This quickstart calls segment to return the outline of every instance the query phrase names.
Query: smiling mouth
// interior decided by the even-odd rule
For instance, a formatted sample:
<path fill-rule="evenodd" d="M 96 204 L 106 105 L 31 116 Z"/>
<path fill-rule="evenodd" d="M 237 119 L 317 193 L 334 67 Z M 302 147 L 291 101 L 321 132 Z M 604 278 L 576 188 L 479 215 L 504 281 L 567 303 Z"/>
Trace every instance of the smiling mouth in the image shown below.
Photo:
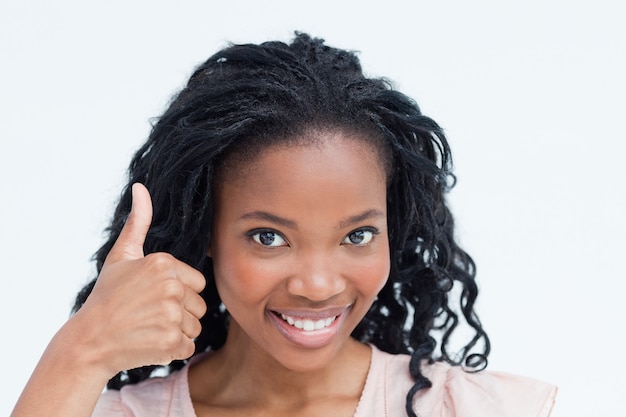
<path fill-rule="evenodd" d="M 310 349 L 322 348 L 332 342 L 340 333 L 352 305 L 348 305 L 343 307 L 329 307 L 322 310 L 300 310 L 296 309 L 286 310 L 268 310 L 271 321 L 280 334 L 290 342 L 301 348 Z"/>
<path fill-rule="evenodd" d="M 279 316 L 281 319 L 291 326 L 306 331 L 310 331 L 321 330 L 331 325 L 335 321 L 338 316 L 334 316 L 323 319 L 314 320 L 306 319 L 294 318 L 287 315 L 281 313 Z"/>

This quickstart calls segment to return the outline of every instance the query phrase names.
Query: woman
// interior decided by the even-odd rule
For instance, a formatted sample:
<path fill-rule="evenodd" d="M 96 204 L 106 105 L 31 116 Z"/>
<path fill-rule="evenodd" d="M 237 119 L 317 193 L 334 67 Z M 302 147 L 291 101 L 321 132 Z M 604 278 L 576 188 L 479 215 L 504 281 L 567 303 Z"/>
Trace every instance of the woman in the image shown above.
<path fill-rule="evenodd" d="M 323 41 L 298 33 L 292 43 L 270 42 L 259 45 L 235 45 L 218 52 L 197 69 L 153 129 L 147 143 L 136 153 L 129 170 L 129 179 L 111 223 L 108 240 L 96 254 L 99 276 L 78 294 L 74 315 L 51 341 L 12 415 L 135 415 L 191 416 L 254 415 L 436 416 L 549 415 L 556 391 L 552 386 L 524 378 L 488 372 L 467 373 L 485 368 L 490 343 L 473 309 L 477 293 L 472 259 L 455 243 L 452 217 L 444 198 L 453 181 L 449 146 L 441 129 L 408 98 L 380 79 L 365 78 L 355 54 L 326 46 Z M 459 353 L 448 352 L 448 341 L 458 325 L 459 313 L 474 332 Z M 450 295 L 453 285 L 462 290 L 459 301 Z M 100 396 L 105 383 L 110 389 Z"/>

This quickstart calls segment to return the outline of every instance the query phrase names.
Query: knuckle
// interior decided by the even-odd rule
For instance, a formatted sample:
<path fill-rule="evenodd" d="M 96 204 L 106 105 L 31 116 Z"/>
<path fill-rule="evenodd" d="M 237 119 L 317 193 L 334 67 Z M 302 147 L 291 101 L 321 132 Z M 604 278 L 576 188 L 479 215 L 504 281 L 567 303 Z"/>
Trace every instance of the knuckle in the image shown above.
<path fill-rule="evenodd" d="M 177 330 L 172 328 L 164 332 L 161 336 L 159 343 L 161 350 L 168 352 L 174 351 L 180 344 L 183 336 L 181 332 Z"/>
<path fill-rule="evenodd" d="M 172 302 L 166 302 L 162 304 L 162 319 L 164 324 L 169 327 L 172 325 L 175 327 L 179 327 L 182 321 L 183 317 L 183 313 L 181 307 L 178 303 Z"/>
<path fill-rule="evenodd" d="M 163 252 L 157 252 L 149 254 L 145 258 L 146 262 L 148 262 L 151 267 L 160 270 L 169 270 L 174 268 L 175 258 L 171 254 Z"/>
<path fill-rule="evenodd" d="M 162 294 L 167 298 L 170 298 L 175 300 L 180 301 L 184 298 L 185 293 L 185 289 L 183 284 L 179 280 L 175 279 L 168 279 L 163 282 Z"/>

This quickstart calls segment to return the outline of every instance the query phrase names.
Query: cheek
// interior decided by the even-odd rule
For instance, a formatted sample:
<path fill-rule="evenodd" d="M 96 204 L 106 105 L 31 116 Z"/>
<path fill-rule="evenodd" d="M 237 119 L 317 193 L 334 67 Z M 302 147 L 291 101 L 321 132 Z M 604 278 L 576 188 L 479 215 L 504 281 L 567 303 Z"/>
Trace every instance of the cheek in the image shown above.
<path fill-rule="evenodd" d="M 386 283 L 388 279 L 390 271 L 390 261 L 388 253 L 383 253 L 379 255 L 371 258 L 366 262 L 361 263 L 353 269 L 354 285 L 358 288 L 361 293 L 374 297 L 376 296 Z"/>
<path fill-rule="evenodd" d="M 216 259 L 214 259 L 214 272 L 217 289 L 220 296 L 227 308 L 236 303 L 243 303 L 264 298 L 271 290 L 275 286 L 276 268 L 266 263 L 256 261 L 249 256 L 245 256 L 235 250 L 230 253 L 223 253 Z"/>

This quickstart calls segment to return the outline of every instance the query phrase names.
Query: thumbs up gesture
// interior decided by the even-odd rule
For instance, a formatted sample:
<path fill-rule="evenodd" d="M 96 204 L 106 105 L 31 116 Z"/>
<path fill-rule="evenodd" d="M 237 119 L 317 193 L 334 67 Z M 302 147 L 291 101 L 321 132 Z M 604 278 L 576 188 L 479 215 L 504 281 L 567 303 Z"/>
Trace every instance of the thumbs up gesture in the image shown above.
<path fill-rule="evenodd" d="M 195 350 L 193 339 L 200 334 L 201 328 L 199 320 L 206 312 L 206 304 L 198 293 L 204 288 L 205 280 L 201 272 L 165 253 L 155 253 L 145 256 L 143 250 L 144 242 L 152 220 L 152 204 L 149 192 L 142 184 L 133 184 L 132 193 L 133 200 L 131 212 L 116 242 L 110 251 L 92 292 L 81 309 L 76 314 L 74 318 L 81 321 L 81 339 L 111 376 L 122 370 L 156 364 L 166 364 L 175 359 L 189 358 Z"/>

